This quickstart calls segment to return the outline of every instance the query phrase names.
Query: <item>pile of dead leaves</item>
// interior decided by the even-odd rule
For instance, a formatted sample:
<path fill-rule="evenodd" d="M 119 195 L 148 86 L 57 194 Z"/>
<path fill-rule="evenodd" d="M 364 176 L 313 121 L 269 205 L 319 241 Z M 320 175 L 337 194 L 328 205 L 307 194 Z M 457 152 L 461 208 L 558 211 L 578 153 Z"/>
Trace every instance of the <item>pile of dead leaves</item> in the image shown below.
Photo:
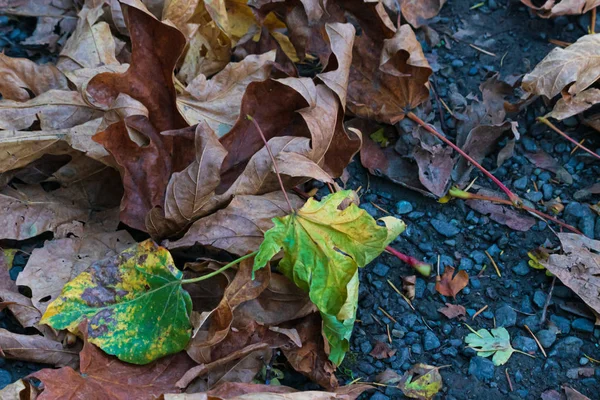
<path fill-rule="evenodd" d="M 314 179 L 333 185 L 358 150 L 372 123 L 394 124 L 428 98 L 431 70 L 410 25 L 394 26 L 398 11 L 414 28 L 436 15 L 445 1 L 407 2 L 397 11 L 393 5 L 361 0 L 319 1 L 157 0 L 94 0 L 61 2 L 9 0 L 0 5 L 1 12 L 39 17 L 31 43 L 61 50 L 54 65 L 40 65 L 0 54 L 0 192 L 2 257 L 0 299 L 24 328 L 37 329 L 37 336 L 0 331 L 0 346 L 5 357 L 56 365 L 59 369 L 44 369 L 32 375 L 42 386 L 24 380 L 5 388 L 1 398 L 61 398 L 75 395 L 91 399 L 163 397 L 167 399 L 187 398 L 174 392 L 203 393 L 210 398 L 243 398 L 352 399 L 368 387 L 358 384 L 340 389 L 334 371 L 345 355 L 355 319 L 359 284 L 357 270 L 375 258 L 405 228 L 401 221 L 389 217 L 384 228 L 352 203 L 353 194 L 343 190 L 319 202 L 280 191 L 280 182 L 287 190 Z M 277 351 L 283 354 L 291 366 L 329 391 L 298 393 L 288 387 L 251 384 L 256 377 L 268 382 L 273 378 L 272 363 Z M 25 240 L 44 234 L 50 239 L 32 252 L 15 285 L 8 277 L 14 251 Z M 436 143 L 427 143 L 418 159 L 426 163 L 440 151 Z M 237 269 L 227 269 L 232 256 L 243 256 Z M 359 117 L 345 126 L 345 115 Z M 276 273 L 268 265 L 279 260 Z"/>

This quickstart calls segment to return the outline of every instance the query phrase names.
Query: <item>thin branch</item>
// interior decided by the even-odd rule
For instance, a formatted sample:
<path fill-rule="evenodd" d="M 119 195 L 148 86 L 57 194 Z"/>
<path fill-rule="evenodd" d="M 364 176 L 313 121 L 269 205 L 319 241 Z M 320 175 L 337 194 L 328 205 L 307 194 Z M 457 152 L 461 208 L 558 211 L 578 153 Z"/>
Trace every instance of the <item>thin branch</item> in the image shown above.
<path fill-rule="evenodd" d="M 538 117 L 537 120 L 541 123 L 546 125 L 561 136 L 569 141 L 577 147 L 585 151 L 590 154 L 596 158 L 600 159 L 600 155 L 597 154 L 581 144 L 569 136 L 554 125 L 548 119 L 544 117 Z"/>

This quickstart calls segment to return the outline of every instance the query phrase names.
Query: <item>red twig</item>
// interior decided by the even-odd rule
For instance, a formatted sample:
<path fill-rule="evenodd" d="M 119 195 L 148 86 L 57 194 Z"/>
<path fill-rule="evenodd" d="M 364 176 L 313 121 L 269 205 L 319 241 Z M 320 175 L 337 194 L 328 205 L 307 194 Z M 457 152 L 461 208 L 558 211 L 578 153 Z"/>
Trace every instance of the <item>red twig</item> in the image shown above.
<path fill-rule="evenodd" d="M 561 136 L 569 141 L 577 147 L 585 151 L 590 154 L 596 158 L 600 159 L 600 155 L 597 154 L 581 144 L 563 132 L 559 129 L 546 118 L 544 117 L 538 117 L 537 120 L 542 123 L 546 125 Z"/>
<path fill-rule="evenodd" d="M 516 195 L 501 182 L 497 178 L 461 149 L 431 126 L 425 122 L 412 112 L 409 111 L 406 116 L 421 126 L 430 133 L 447 144 L 465 158 L 489 178 L 507 195 L 513 205 L 517 207 L 522 207 L 522 202 L 518 196 Z"/>
<path fill-rule="evenodd" d="M 429 276 L 432 268 L 431 265 L 417 259 L 411 256 L 405 254 L 395 249 L 388 245 L 385 250 L 390 253 L 416 270 L 420 273 L 425 276 Z"/>

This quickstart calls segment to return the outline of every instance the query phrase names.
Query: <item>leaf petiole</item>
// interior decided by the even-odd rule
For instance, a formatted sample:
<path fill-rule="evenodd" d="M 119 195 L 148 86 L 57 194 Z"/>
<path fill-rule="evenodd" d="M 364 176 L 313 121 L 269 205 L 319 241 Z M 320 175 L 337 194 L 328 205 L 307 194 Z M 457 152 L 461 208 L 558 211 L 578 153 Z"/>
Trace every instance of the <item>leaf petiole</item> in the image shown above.
<path fill-rule="evenodd" d="M 217 270 L 205 275 L 199 277 L 188 279 L 181 280 L 181 284 L 189 284 L 199 282 L 210 278 L 217 275 L 233 266 L 237 265 L 244 260 L 252 257 L 256 255 L 259 251 L 255 251 L 239 258 L 229 263 Z"/>

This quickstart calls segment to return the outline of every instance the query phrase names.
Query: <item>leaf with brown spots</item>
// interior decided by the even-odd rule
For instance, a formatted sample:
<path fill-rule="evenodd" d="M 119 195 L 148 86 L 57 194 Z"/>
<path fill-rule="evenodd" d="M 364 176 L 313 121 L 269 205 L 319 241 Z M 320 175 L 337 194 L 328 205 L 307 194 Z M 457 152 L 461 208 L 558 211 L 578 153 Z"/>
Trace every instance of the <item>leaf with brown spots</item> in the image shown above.
<path fill-rule="evenodd" d="M 79 372 L 68 366 L 57 370 L 49 369 L 43 369 L 31 375 L 44 383 L 44 390 L 40 396 L 39 400 L 77 397 L 93 400 L 102 399 L 128 400 L 134 398 L 155 398 L 165 393 L 176 393 L 180 391 L 175 385 L 176 381 L 190 368 L 194 365 L 193 361 L 184 353 L 166 357 L 152 363 L 142 366 L 124 363 L 106 354 L 90 343 L 85 339 L 83 350 L 80 354 Z M 82 329 L 83 333 L 88 330 Z"/>
<path fill-rule="evenodd" d="M 454 276 L 455 268 L 447 266 L 441 278 L 440 276 L 436 277 L 436 283 L 435 287 L 437 292 L 445 296 L 455 297 L 460 291 L 466 287 L 469 281 L 469 277 L 466 271 L 461 270 Z"/>

